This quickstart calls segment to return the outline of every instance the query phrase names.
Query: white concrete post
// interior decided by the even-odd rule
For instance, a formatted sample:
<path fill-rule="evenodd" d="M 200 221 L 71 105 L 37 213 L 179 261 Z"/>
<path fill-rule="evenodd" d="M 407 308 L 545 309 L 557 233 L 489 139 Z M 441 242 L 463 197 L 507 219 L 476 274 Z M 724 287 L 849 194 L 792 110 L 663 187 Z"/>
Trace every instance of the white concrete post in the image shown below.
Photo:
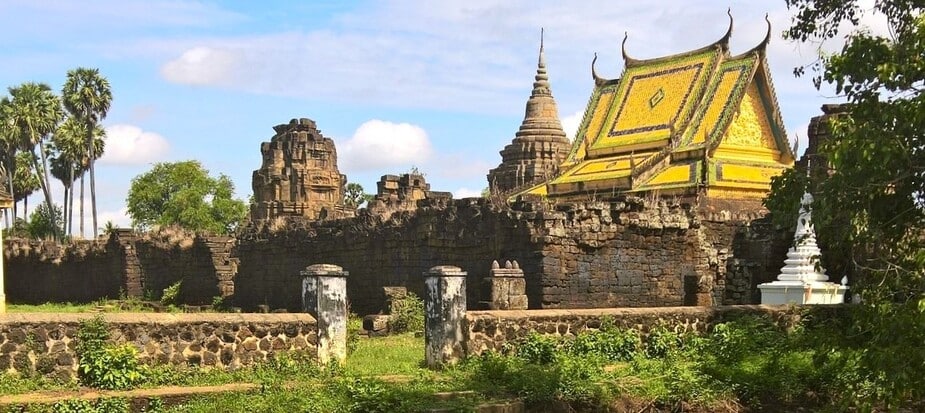
<path fill-rule="evenodd" d="M 438 368 L 447 364 L 452 364 L 459 360 L 464 354 L 464 340 L 466 332 L 465 318 L 467 305 L 466 300 L 466 273 L 456 266 L 436 266 L 424 273 L 426 290 L 425 303 L 425 355 L 426 363 L 429 368 Z"/>
<path fill-rule="evenodd" d="M 347 355 L 347 303 L 346 280 L 349 273 L 338 266 L 329 264 L 315 264 L 308 267 L 300 273 L 303 278 L 302 289 L 302 297 L 303 311 L 311 314 L 317 321 L 317 356 L 320 363 L 326 366 L 332 359 L 343 365 Z"/>

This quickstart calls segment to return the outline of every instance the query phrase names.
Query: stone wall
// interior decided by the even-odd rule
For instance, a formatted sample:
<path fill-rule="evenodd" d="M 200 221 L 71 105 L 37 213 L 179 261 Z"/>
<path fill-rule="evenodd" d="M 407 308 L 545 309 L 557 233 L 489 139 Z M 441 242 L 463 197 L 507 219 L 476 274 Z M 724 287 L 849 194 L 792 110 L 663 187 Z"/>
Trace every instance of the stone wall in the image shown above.
<path fill-rule="evenodd" d="M 159 295 L 163 289 L 182 279 L 180 301 L 190 304 L 209 304 L 215 296 L 227 297 L 226 302 L 252 312 L 263 304 L 272 309 L 300 310 L 301 271 L 309 265 L 323 263 L 339 265 L 351 274 L 347 283 L 352 312 L 369 315 L 384 310 L 383 286 L 403 286 L 420 296 L 425 288 L 422 273 L 437 265 L 455 265 L 468 273 L 467 301 L 473 309 L 486 299 L 478 287 L 490 273 L 492 261 L 517 261 L 524 273 L 530 308 L 568 308 L 751 304 L 758 302 L 756 284 L 775 279 L 787 250 L 789 236 L 775 231 L 767 220 L 761 219 L 760 204 L 748 206 L 667 199 L 628 198 L 619 202 L 588 202 L 575 204 L 519 203 L 501 208 L 482 198 L 447 200 L 441 198 L 418 200 L 418 209 L 388 212 L 360 210 L 355 218 L 322 221 L 270 219 L 250 227 L 235 239 L 176 233 L 138 235 L 120 231 L 105 242 L 78 242 L 65 246 L 8 239 L 5 249 L 8 299 L 12 302 L 91 301 L 102 297 Z M 731 214 L 735 209 L 752 212 Z"/>
<path fill-rule="evenodd" d="M 65 245 L 49 242 L 20 239 L 4 239 L 6 291 L 8 301 L 15 303 L 74 302 L 89 302 L 105 297 L 116 298 L 122 295 L 137 297 L 150 296 L 159 297 L 164 288 L 181 280 L 180 301 L 189 304 L 210 304 L 214 296 L 228 296 L 234 293 L 234 275 L 237 270 L 237 262 L 231 255 L 234 238 L 221 236 L 205 237 L 174 230 L 167 230 L 140 236 L 128 231 L 121 231 L 112 235 L 108 240 L 90 241 L 75 241 Z"/>
<path fill-rule="evenodd" d="M 307 314 L 153 314 L 105 314 L 113 342 L 131 344 L 137 349 L 141 360 L 154 364 L 171 364 L 229 368 L 234 368 L 264 360 L 281 351 L 299 351 L 315 356 L 317 349 L 316 320 Z M 0 314 L 0 371 L 7 372 L 17 371 L 66 378 L 74 377 L 77 370 L 77 358 L 74 352 L 80 322 L 92 318 L 91 314 Z"/>
<path fill-rule="evenodd" d="M 505 311 L 470 311 L 466 313 L 467 329 L 465 349 L 469 357 L 487 351 L 501 351 L 505 343 L 521 340 L 532 333 L 561 337 L 573 337 L 582 331 L 599 329 L 605 318 L 619 328 L 633 329 L 644 334 L 654 326 L 664 325 L 673 331 L 703 333 L 708 331 L 715 324 L 746 315 L 756 315 L 769 317 L 782 325 L 789 326 L 800 320 L 802 309 L 790 306 L 774 306 L 745 305 L 741 306 L 633 308 L 629 309 L 592 309 Z M 840 307 L 815 309 L 821 316 L 832 316 Z"/>

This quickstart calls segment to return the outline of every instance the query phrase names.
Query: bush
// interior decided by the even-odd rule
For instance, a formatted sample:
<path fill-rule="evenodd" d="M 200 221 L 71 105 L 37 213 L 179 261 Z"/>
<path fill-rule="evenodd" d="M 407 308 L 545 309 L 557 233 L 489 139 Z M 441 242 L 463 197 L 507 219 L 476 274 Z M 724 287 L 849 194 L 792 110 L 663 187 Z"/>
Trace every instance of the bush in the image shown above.
<path fill-rule="evenodd" d="M 136 349 L 130 344 L 114 345 L 108 342 L 110 337 L 107 325 L 101 315 L 92 319 L 82 322 L 78 332 L 76 352 L 78 357 L 78 377 L 81 384 L 102 389 L 128 389 L 145 379 L 146 367 L 138 362 Z"/>
<path fill-rule="evenodd" d="M 390 331 L 397 333 L 423 331 L 424 327 L 424 304 L 422 300 L 414 294 L 409 292 L 406 296 L 400 299 L 396 299 L 392 304 L 390 319 Z"/>
<path fill-rule="evenodd" d="M 521 342 L 517 344 L 514 350 L 515 355 L 531 363 L 540 364 L 548 364 L 553 362 L 557 359 L 558 345 L 556 338 L 544 336 L 536 333 L 532 333 Z"/>
<path fill-rule="evenodd" d="M 633 330 L 615 329 L 606 329 L 608 330 L 588 331 L 578 335 L 567 347 L 569 353 L 575 355 L 595 355 L 603 358 L 609 361 L 630 361 L 636 354 L 641 344 L 639 336 L 637 332 Z"/>
<path fill-rule="evenodd" d="M 163 289 L 161 297 L 160 302 L 166 306 L 179 304 L 178 303 L 182 281 L 180 280 Z"/>

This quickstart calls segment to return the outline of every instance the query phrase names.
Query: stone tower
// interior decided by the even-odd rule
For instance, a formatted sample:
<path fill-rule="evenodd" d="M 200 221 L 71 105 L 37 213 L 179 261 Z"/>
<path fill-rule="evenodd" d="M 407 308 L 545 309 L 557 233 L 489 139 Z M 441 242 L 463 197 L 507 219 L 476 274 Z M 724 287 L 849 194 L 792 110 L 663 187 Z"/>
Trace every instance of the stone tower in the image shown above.
<path fill-rule="evenodd" d="M 497 168 L 491 170 L 488 175 L 489 186 L 493 192 L 509 193 L 516 189 L 543 181 L 557 175 L 560 165 L 566 157 L 570 149 L 570 143 L 561 125 L 555 100 L 552 95 L 545 62 L 542 34 L 538 62 L 538 66 L 532 93 L 526 104 L 525 117 L 512 142 L 500 151 L 502 162 Z"/>
<path fill-rule="evenodd" d="M 270 141 L 261 143 L 262 167 L 253 172 L 252 183 L 254 194 L 254 203 L 251 208 L 251 219 L 262 220 L 283 216 L 305 217 L 313 220 L 340 217 L 344 212 L 343 201 L 347 177 L 338 171 L 336 149 L 332 139 L 324 137 L 311 119 L 301 118 L 273 127 L 276 133 Z"/>

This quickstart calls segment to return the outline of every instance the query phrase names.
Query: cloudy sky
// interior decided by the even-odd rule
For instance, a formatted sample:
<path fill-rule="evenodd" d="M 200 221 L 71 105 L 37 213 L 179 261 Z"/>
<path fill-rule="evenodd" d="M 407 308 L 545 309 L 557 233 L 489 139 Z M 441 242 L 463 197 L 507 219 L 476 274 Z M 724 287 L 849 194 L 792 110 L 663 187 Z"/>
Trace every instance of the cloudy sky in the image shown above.
<path fill-rule="evenodd" d="M 199 159 L 213 174 L 224 173 L 234 180 L 238 197 L 245 200 L 251 193 L 251 172 L 260 166 L 259 145 L 273 135 L 272 126 L 300 117 L 314 118 L 323 134 L 336 140 L 341 172 L 371 191 L 380 175 L 420 169 L 435 190 L 451 191 L 458 197 L 477 195 L 487 185 L 486 172 L 500 162 L 498 151 L 511 140 L 520 123 L 535 73 L 540 28 L 544 26 L 547 67 L 563 123 L 570 135 L 577 126 L 592 88 L 590 61 L 598 53 L 597 71 L 604 77 L 619 78 L 623 65 L 619 44 L 627 31 L 629 55 L 643 59 L 686 51 L 714 42 L 726 31 L 730 6 L 736 22 L 731 42 L 733 54 L 750 49 L 765 37 L 765 12 L 772 22 L 774 35 L 768 55 L 788 135 L 805 140 L 807 123 L 823 103 L 839 101 L 830 91 L 814 89 L 809 78 L 793 78 L 792 67 L 813 61 L 817 46 L 788 43 L 779 36 L 791 20 L 784 1 L 727 0 L 723 1 L 651 0 L 645 2 L 533 0 L 406 1 L 317 1 L 73 0 L 5 0 L 0 3 L 0 26 L 4 29 L 0 87 L 14 86 L 27 81 L 46 82 L 59 91 L 67 70 L 80 66 L 97 68 L 112 82 L 113 106 L 104 123 L 108 133 L 106 155 L 98 162 L 97 183 L 101 220 L 128 226 L 124 205 L 131 178 L 148 170 L 153 162 Z M 61 192 L 52 195 L 60 203 Z"/>

